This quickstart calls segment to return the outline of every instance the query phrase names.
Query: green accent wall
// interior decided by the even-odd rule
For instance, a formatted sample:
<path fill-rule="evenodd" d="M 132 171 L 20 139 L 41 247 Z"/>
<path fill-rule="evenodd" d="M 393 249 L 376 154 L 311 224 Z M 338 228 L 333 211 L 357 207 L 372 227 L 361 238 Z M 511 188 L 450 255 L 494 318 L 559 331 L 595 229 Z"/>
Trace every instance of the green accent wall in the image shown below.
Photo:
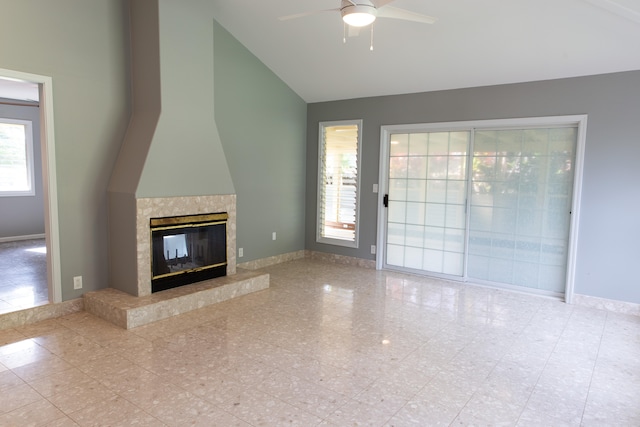
<path fill-rule="evenodd" d="M 234 187 L 214 119 L 214 55 L 213 14 L 211 2 L 207 0 L 191 0 L 178 2 L 173 0 L 158 0 L 159 34 L 158 33 L 161 111 L 136 192 L 136 198 L 235 194 Z M 132 25 L 138 25 L 141 21 L 135 20 Z"/>
<path fill-rule="evenodd" d="M 237 258 L 240 263 L 304 249 L 306 149 L 306 103 L 257 58 L 220 25 L 214 23 L 214 61 L 215 117 L 237 196 L 237 248 L 244 248 L 244 258 Z M 272 232 L 276 232 L 277 239 L 272 241 Z"/>

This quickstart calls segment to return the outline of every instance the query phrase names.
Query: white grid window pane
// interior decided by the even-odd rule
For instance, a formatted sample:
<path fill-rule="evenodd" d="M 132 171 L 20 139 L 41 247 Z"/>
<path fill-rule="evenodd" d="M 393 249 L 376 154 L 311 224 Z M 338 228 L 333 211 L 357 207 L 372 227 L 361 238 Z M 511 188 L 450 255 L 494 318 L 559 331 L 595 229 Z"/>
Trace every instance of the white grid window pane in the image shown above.
<path fill-rule="evenodd" d="M 462 205 L 466 203 L 467 194 L 466 189 L 467 188 L 466 181 L 462 181 L 448 180 L 446 184 L 446 202 L 453 204 L 460 204 Z"/>
<path fill-rule="evenodd" d="M 426 189 L 427 181 L 421 180 L 412 179 L 407 181 L 407 189 L 406 196 L 407 194 L 407 199 L 416 202 L 426 202 Z"/>
<path fill-rule="evenodd" d="M 428 153 L 428 143 L 429 133 L 415 133 L 408 136 L 409 140 L 409 149 L 408 154 L 411 156 L 426 156 Z"/>
<path fill-rule="evenodd" d="M 446 274 L 455 275 L 461 275 L 463 269 L 464 255 L 461 253 L 443 252 L 444 256 L 443 263 L 443 268 L 442 273 Z"/>
<path fill-rule="evenodd" d="M 403 201 L 407 200 L 407 193 L 409 182 L 407 179 L 389 179 L 389 196 L 390 200 Z"/>
<path fill-rule="evenodd" d="M 406 225 L 405 241 L 405 245 L 409 246 L 422 248 L 424 245 L 424 239 L 425 227 L 417 225 Z"/>
<path fill-rule="evenodd" d="M 443 227 L 445 224 L 446 208 L 446 204 L 428 203 L 426 205 L 426 212 L 425 225 L 434 226 L 439 226 Z"/>
<path fill-rule="evenodd" d="M 425 221 L 425 203 L 419 203 L 407 202 L 406 207 L 406 223 L 409 224 L 424 225 Z"/>
<path fill-rule="evenodd" d="M 441 250 L 444 249 L 444 236 L 445 228 L 441 227 L 424 227 L 424 246 L 425 248 Z"/>
<path fill-rule="evenodd" d="M 395 134 L 391 136 L 390 145 L 390 157 L 406 157 L 409 153 L 408 149 L 409 145 L 409 134 Z"/>
<path fill-rule="evenodd" d="M 405 254 L 404 267 L 414 269 L 422 269 L 423 263 L 422 264 L 423 252 L 423 248 L 416 248 L 407 246 L 405 249 Z"/>
<path fill-rule="evenodd" d="M 444 252 L 437 250 L 424 249 L 423 258 L 423 266 L 424 270 L 439 273 L 443 273 L 443 266 Z"/>
<path fill-rule="evenodd" d="M 400 201 L 390 201 L 388 211 L 388 219 L 390 222 L 401 223 L 405 223 L 406 219 L 406 212 L 407 208 L 406 207 L 407 203 Z"/>
<path fill-rule="evenodd" d="M 390 244 L 400 245 L 404 245 L 405 241 L 405 224 L 392 223 L 390 222 L 387 226 L 387 242 Z"/>
<path fill-rule="evenodd" d="M 400 267 L 404 266 L 404 246 L 387 244 L 386 252 L 387 264 L 395 266 L 400 266 Z"/>
<path fill-rule="evenodd" d="M 424 178 L 427 172 L 427 156 L 422 156 L 420 157 L 409 157 L 408 164 L 408 177 L 416 179 Z"/>
<path fill-rule="evenodd" d="M 444 180 L 434 180 L 428 180 L 426 185 L 429 196 L 429 201 L 432 203 L 447 203 L 448 192 L 447 191 L 448 181 Z"/>

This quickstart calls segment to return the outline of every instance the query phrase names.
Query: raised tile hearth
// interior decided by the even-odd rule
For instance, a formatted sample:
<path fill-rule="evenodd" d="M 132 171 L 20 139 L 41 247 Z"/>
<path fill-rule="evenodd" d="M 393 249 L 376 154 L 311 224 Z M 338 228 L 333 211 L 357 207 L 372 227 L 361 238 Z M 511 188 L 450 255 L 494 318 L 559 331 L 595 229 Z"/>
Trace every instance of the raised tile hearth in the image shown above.
<path fill-rule="evenodd" d="M 84 294 L 84 307 L 86 311 L 125 329 L 130 329 L 181 314 L 264 289 L 269 288 L 269 275 L 252 271 L 239 271 L 234 275 L 213 279 L 163 291 L 140 297 L 133 296 L 127 293 L 111 288 L 101 290 Z"/>

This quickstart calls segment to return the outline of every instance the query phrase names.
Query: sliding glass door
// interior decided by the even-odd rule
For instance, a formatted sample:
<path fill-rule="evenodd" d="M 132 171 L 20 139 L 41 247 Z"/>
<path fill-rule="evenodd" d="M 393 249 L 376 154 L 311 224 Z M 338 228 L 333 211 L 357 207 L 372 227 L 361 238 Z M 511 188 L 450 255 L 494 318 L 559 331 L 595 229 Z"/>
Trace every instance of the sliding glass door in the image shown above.
<path fill-rule="evenodd" d="M 566 283 L 577 142 L 579 128 L 576 122 L 544 124 L 514 123 L 511 119 L 503 128 L 494 122 L 475 122 L 467 128 L 452 123 L 450 129 L 441 125 L 432 131 L 430 126 L 388 126 L 383 141 L 384 171 L 387 207 L 382 210 L 384 240 L 382 254 L 384 268 L 436 275 L 510 287 L 524 287 L 550 294 L 563 294 Z"/>
<path fill-rule="evenodd" d="M 386 258 L 387 265 L 459 276 L 463 275 L 466 219 L 467 172 L 470 132 L 425 132 L 421 133 L 393 134 L 390 140 L 388 211 Z"/>
<path fill-rule="evenodd" d="M 560 293 L 564 292 L 573 182 L 573 168 L 577 135 L 577 127 L 556 127 L 554 128 L 495 130 L 479 130 L 475 132 L 470 206 L 469 251 L 467 270 L 468 277 L 485 281 L 503 283 Z"/>

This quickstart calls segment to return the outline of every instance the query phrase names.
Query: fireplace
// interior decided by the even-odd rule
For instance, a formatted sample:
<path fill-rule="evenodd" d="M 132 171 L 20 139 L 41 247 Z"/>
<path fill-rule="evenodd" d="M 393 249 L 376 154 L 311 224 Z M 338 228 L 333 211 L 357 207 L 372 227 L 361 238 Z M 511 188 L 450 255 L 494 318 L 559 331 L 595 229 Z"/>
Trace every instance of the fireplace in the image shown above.
<path fill-rule="evenodd" d="M 119 225 L 112 234 L 110 241 L 111 254 L 110 261 L 112 268 L 112 283 L 111 287 L 138 297 L 148 296 L 152 294 L 152 245 L 151 218 L 183 217 L 213 213 L 225 213 L 229 216 L 226 222 L 226 276 L 236 275 L 236 198 L 235 194 L 217 195 L 139 198 L 131 198 L 127 195 L 121 195 L 111 192 L 110 214 L 112 223 Z M 130 224 L 132 213 L 135 219 L 135 224 Z"/>
<path fill-rule="evenodd" d="M 227 261 L 227 249 L 226 228 L 228 213 L 219 213 L 188 215 L 157 218 L 150 218 L 151 242 L 151 291 L 156 292 L 226 275 Z"/>
<path fill-rule="evenodd" d="M 210 2 L 185 0 L 187 4 L 155 0 L 129 1 L 130 18 L 132 115 L 108 187 L 109 207 L 109 273 L 111 287 L 137 297 L 152 295 L 152 260 L 150 218 L 224 212 L 228 214 L 226 226 L 226 278 L 214 279 L 222 282 L 236 273 L 236 201 L 235 190 L 215 120 L 214 103 L 214 14 Z M 182 152 L 189 152 L 190 156 L 176 156 L 176 146 L 170 141 L 175 141 L 178 135 Z M 207 120 L 185 120 L 193 110 Z M 185 78 L 200 84 L 184 85 Z M 172 174 L 165 171 L 170 161 Z M 180 286 L 174 292 L 189 291 Z M 169 69 L 176 72 L 160 72 Z"/>

